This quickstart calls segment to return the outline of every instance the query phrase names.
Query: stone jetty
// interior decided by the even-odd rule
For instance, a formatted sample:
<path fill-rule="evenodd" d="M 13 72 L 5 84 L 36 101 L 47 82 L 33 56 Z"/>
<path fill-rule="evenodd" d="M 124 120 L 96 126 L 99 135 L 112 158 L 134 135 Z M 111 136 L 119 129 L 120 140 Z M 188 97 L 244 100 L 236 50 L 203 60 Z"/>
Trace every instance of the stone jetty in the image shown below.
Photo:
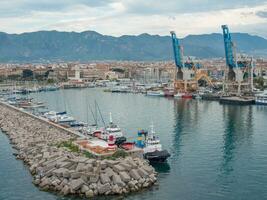
<path fill-rule="evenodd" d="M 140 190 L 152 186 L 157 180 L 156 173 L 153 167 L 150 166 L 147 161 L 141 158 L 127 157 L 118 158 L 114 160 L 110 159 L 100 159 L 87 157 L 80 152 L 74 152 L 64 147 L 60 147 L 56 144 L 65 141 L 78 139 L 76 136 L 51 125 L 4 104 L 0 103 L 0 128 L 9 138 L 12 145 L 16 152 L 14 153 L 17 158 L 23 160 L 28 166 L 33 178 L 33 183 L 41 189 L 47 191 L 54 191 L 64 195 L 76 195 L 90 197 L 101 195 L 117 195 L 124 194 Z"/>

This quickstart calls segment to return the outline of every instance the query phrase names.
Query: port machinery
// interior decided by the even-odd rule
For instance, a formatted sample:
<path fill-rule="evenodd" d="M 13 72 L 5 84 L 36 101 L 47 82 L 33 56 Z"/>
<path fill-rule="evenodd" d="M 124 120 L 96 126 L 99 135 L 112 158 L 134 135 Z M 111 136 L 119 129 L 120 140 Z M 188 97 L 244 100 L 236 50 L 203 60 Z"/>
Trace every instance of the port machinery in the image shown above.
<path fill-rule="evenodd" d="M 176 37 L 176 33 L 173 31 L 170 32 L 171 35 L 173 47 L 174 57 L 176 68 L 176 73 L 174 83 L 174 88 L 176 92 L 181 92 L 196 91 L 198 87 L 198 81 L 202 79 L 206 81 L 208 85 L 213 86 L 211 79 L 208 75 L 207 71 L 199 69 L 201 68 L 200 62 L 195 64 L 195 62 L 189 57 L 185 62 L 183 51 L 183 47 L 180 43 L 178 38 Z"/>
<path fill-rule="evenodd" d="M 235 43 L 232 40 L 231 35 L 229 29 L 227 25 L 222 25 L 221 27 L 223 31 L 223 35 L 225 52 L 226 66 L 228 67 L 225 74 L 223 88 L 224 93 L 234 95 L 241 95 L 241 93 L 248 93 L 252 92 L 253 88 L 253 75 L 254 61 L 252 57 L 244 56 L 246 55 L 241 55 L 237 56 Z"/>

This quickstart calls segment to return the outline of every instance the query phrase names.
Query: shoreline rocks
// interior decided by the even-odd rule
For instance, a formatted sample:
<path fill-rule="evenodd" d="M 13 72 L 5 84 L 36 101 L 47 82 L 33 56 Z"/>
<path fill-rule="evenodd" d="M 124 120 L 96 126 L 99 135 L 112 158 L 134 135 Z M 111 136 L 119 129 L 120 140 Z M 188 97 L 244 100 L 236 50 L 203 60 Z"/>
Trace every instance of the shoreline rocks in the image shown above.
<path fill-rule="evenodd" d="M 15 156 L 19 159 L 23 160 L 28 166 L 33 178 L 32 182 L 42 190 L 58 192 L 63 195 L 76 195 L 90 197 L 101 195 L 119 195 L 137 191 L 153 185 L 157 180 L 157 174 L 152 166 L 150 166 L 146 160 L 139 158 L 125 157 L 127 158 L 119 158 L 115 160 L 104 160 L 88 158 L 81 154 L 69 151 L 67 149 L 57 147 L 56 144 L 67 140 L 76 139 L 76 136 L 68 134 L 52 126 L 35 119 L 30 116 L 1 104 L 0 105 L 0 129 L 8 136 L 13 147 L 16 151 Z"/>

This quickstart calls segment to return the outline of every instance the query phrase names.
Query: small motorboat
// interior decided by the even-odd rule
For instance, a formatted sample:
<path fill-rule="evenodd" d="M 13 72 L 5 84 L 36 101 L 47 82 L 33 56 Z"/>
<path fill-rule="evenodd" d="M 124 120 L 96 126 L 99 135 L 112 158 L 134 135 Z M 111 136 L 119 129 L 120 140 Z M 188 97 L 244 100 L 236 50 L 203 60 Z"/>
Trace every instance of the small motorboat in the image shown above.
<path fill-rule="evenodd" d="M 164 92 L 159 90 L 157 91 L 150 90 L 148 91 L 147 91 L 146 95 L 149 96 L 154 96 L 157 97 L 155 96 L 159 97 L 163 97 L 164 96 Z"/>
<path fill-rule="evenodd" d="M 202 99 L 201 95 L 198 93 L 196 93 L 192 95 L 193 97 L 193 99 Z"/>
<path fill-rule="evenodd" d="M 182 98 L 187 99 L 192 99 L 193 98 L 192 94 L 188 93 L 184 93 L 182 96 Z"/>
<path fill-rule="evenodd" d="M 164 91 L 164 96 L 167 97 L 173 97 L 174 95 L 174 88 L 165 88 Z"/>
<path fill-rule="evenodd" d="M 181 99 L 184 94 L 184 93 L 179 92 L 175 94 L 174 97 L 176 99 Z"/>
<path fill-rule="evenodd" d="M 73 121 L 69 123 L 70 127 L 85 127 L 87 124 L 83 122 L 75 121 Z"/>

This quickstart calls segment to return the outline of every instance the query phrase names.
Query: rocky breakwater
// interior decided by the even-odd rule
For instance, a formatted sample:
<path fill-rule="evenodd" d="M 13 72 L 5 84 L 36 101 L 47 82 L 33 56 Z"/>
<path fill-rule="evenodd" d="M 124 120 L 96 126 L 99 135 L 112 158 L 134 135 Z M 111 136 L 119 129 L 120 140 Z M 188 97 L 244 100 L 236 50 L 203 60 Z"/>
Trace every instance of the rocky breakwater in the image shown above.
<path fill-rule="evenodd" d="M 0 127 L 7 135 L 10 139 L 12 146 L 17 150 L 16 157 L 22 160 L 29 166 L 29 169 L 33 176 L 33 183 L 43 190 L 50 191 L 56 191 L 63 195 L 76 195 L 90 197 L 98 195 L 107 195 L 124 194 L 142 189 L 153 185 L 156 181 L 156 173 L 153 168 L 145 160 L 138 158 L 133 158 L 128 156 L 114 159 L 116 160 L 91 158 L 89 155 L 79 151 L 75 152 L 63 147 L 56 145 L 64 141 L 76 139 L 74 135 L 69 134 L 56 128 L 8 107 L 0 105 Z"/>

